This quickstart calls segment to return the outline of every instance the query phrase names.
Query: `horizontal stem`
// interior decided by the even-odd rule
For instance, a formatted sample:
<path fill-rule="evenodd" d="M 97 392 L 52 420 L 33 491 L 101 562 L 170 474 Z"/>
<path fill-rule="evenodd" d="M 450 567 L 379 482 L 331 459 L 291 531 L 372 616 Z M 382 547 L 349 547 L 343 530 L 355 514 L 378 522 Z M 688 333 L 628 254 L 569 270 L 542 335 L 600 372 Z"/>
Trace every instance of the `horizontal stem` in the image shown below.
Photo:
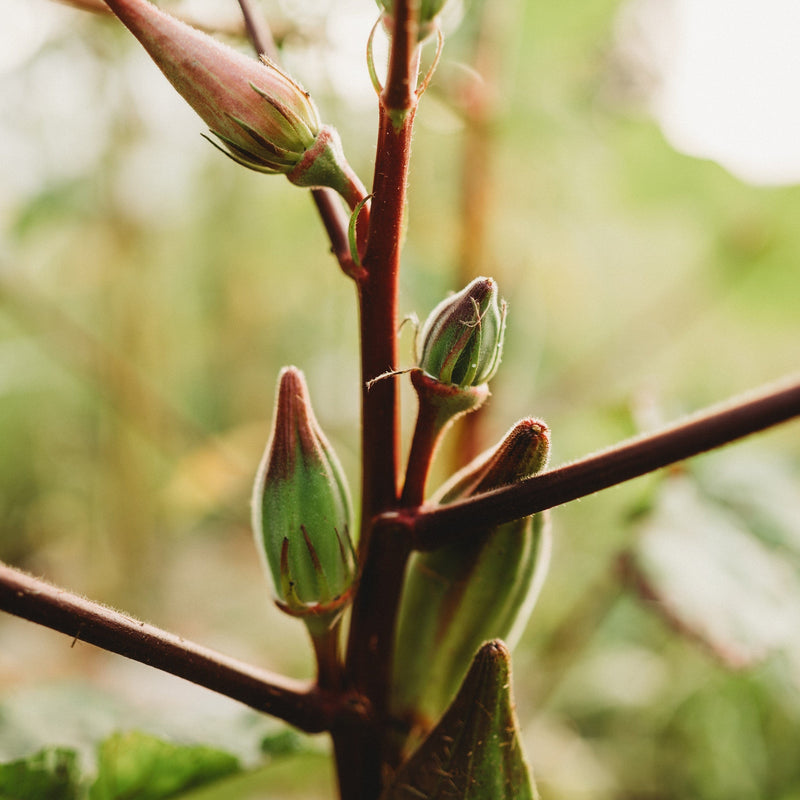
<path fill-rule="evenodd" d="M 327 731 L 341 722 L 344 716 L 360 716 L 361 709 L 350 702 L 352 698 L 335 693 L 322 691 L 312 684 L 293 680 L 243 663 L 42 581 L 0 562 L 0 609 L 73 637 L 73 641 L 83 641 L 185 679 L 276 717 L 308 733 Z"/>
<path fill-rule="evenodd" d="M 423 550 L 437 549 L 468 531 L 504 523 L 563 504 L 678 462 L 800 416 L 800 380 L 795 376 L 792 380 L 769 386 L 693 415 L 658 432 L 643 435 L 509 486 L 442 506 L 420 508 L 405 521 L 413 527 L 415 548 Z M 404 517 L 408 512 L 397 512 Z"/>

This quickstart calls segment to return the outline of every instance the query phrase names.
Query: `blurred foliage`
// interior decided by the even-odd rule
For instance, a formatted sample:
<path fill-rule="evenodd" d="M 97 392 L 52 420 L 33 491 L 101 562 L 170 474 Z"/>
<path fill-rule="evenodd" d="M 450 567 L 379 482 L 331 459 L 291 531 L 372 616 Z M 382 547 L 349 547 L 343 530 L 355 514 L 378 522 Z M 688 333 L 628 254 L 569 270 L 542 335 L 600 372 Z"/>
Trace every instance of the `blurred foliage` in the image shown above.
<path fill-rule="evenodd" d="M 28 46 L 2 63 L 0 139 L 4 154 L 0 208 L 0 558 L 231 654 L 302 677 L 312 666 L 303 632 L 272 608 L 250 538 L 248 504 L 252 478 L 268 433 L 275 377 L 290 362 L 304 369 L 318 417 L 357 486 L 358 359 L 353 289 L 338 272 L 308 195 L 285 182 L 240 170 L 201 140 L 202 126 L 113 22 L 38 0 L 12 0 L 11 7 L 38 20 Z M 510 307 L 505 359 L 480 425 L 484 442 L 494 441 L 519 417 L 533 413 L 549 422 L 557 464 L 796 368 L 800 193 L 796 187 L 762 188 L 742 184 L 713 162 L 699 162 L 669 149 L 655 123 L 622 91 L 614 57 L 616 0 L 572 4 L 473 2 L 461 27 L 448 37 L 444 58 L 418 115 L 401 298 L 402 310 L 424 316 L 447 291 L 465 284 L 461 192 L 466 170 L 482 179 L 484 239 L 474 251 L 474 272 L 496 276 Z M 779 654 L 746 671 L 730 673 L 626 593 L 615 572 L 637 529 L 630 519 L 654 503 L 662 480 L 650 476 L 557 511 L 554 565 L 533 620 L 515 655 L 515 686 L 525 745 L 547 800 L 800 798 L 798 665 Z M 326 119 L 339 127 L 350 161 L 366 179 L 374 150 L 375 102 L 363 66 L 363 46 L 376 9 L 370 0 L 333 4 L 263 1 L 280 31 L 287 65 L 316 97 Z M 7 701 L 37 682 L 79 673 L 135 695 L 144 678 L 53 634 L 1 620 L 0 685 Z M 193 799 L 287 797 L 301 774 L 311 783 L 305 797 L 324 797 L 331 777 L 319 754 L 301 754 L 295 771 L 234 775 L 223 794 L 199 789 Z M 712 475 L 730 453 L 748 454 L 751 469 L 763 475 L 765 452 L 778 471 L 758 483 L 765 494 L 782 481 L 796 487 L 800 435 L 795 424 L 714 457 Z M 462 100 L 477 93 L 486 103 L 477 150 L 467 150 L 470 115 Z M 480 70 L 490 78 L 489 90 L 470 75 L 478 18 L 486 45 Z M 49 741 L 30 742 L 31 750 L 56 744 L 64 719 L 55 707 Z M 739 488 L 718 500 L 738 514 Z M 156 729 L 165 704 L 154 699 L 149 716 Z M 414 404 L 408 392 L 403 413 L 407 428 Z M 410 331 L 401 336 L 410 363 Z"/>
<path fill-rule="evenodd" d="M 176 797 L 191 800 L 238 797 L 243 799 L 256 796 L 252 792 L 263 792 L 265 785 L 271 790 L 286 782 L 287 775 L 293 777 L 293 787 L 283 789 L 286 798 L 305 798 L 308 785 L 321 785 L 322 781 L 302 776 L 309 764 L 308 754 L 269 767 L 243 771 L 234 755 L 205 746 L 176 744 L 136 731 L 114 734 L 98 744 L 95 770 L 83 772 L 78 752 L 68 748 L 49 748 L 0 766 L 0 797 L 5 800 L 157 800 Z M 320 771 L 315 763 L 312 774 Z"/>
<path fill-rule="evenodd" d="M 113 734 L 99 746 L 97 775 L 89 792 L 89 800 L 115 800 L 132 797 L 150 800 L 179 796 L 192 788 L 214 782 L 239 771 L 237 759 L 230 754 L 202 746 L 178 746 L 135 731 Z"/>
<path fill-rule="evenodd" d="M 53 800 L 74 800 L 77 795 L 77 786 L 79 782 L 75 752 L 61 748 L 41 751 L 27 758 L 0 766 L 0 797 L 9 800 L 36 800 L 42 798 Z"/>

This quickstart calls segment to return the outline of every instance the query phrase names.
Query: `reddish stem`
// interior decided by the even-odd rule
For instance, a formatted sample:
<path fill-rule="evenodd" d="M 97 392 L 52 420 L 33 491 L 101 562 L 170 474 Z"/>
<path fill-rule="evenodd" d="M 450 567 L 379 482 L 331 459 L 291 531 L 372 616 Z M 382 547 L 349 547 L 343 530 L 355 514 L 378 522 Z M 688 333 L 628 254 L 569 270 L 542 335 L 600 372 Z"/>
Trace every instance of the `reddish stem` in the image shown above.
<path fill-rule="evenodd" d="M 416 91 L 417 87 L 419 52 L 418 37 L 418 19 L 412 8 L 412 0 L 395 0 L 395 12 L 392 31 L 392 46 L 390 51 L 386 85 L 381 96 L 381 106 L 395 122 L 396 127 L 400 126 L 408 113 L 412 113 L 416 109 L 417 99 Z"/>
<path fill-rule="evenodd" d="M 382 538 L 372 543 L 372 519 L 397 506 L 398 438 L 399 419 L 397 383 L 394 376 L 383 377 L 397 369 L 396 337 L 398 326 L 397 297 L 402 219 L 405 204 L 413 112 L 409 113 L 399 130 L 395 129 L 388 114 L 382 109 L 368 242 L 363 262 L 364 273 L 358 282 L 360 318 L 362 399 L 362 523 L 359 550 L 362 578 L 353 606 L 346 663 L 347 684 L 385 710 L 389 684 L 388 665 L 375 671 L 375 647 L 383 638 L 386 620 L 381 598 L 386 588 L 381 582 L 387 560 L 392 558 L 392 550 Z M 380 711 L 376 715 L 376 728 L 337 742 L 340 775 L 342 798 L 372 800 L 380 794 L 383 728 Z"/>
<path fill-rule="evenodd" d="M 368 242 L 363 260 L 364 276 L 359 283 L 362 383 L 362 548 L 367 548 L 370 522 L 375 515 L 395 505 L 397 497 L 398 425 L 397 388 L 394 376 L 382 377 L 397 369 L 396 339 L 398 326 L 397 296 L 403 216 L 405 206 L 413 114 L 409 115 L 401 129 L 396 132 L 388 115 L 382 110 L 373 189 L 372 208 Z"/>
<path fill-rule="evenodd" d="M 411 147 L 412 128 L 417 102 L 418 49 L 416 38 L 416 22 L 408 0 L 397 0 L 386 89 L 382 93 L 369 232 L 362 264 L 365 273 L 358 279 L 360 316 L 362 399 L 362 526 L 358 552 L 363 575 L 353 605 L 346 663 L 346 685 L 364 695 L 375 710 L 373 728 L 350 731 L 346 739 L 334 732 L 342 796 L 348 800 L 374 800 L 380 793 L 383 780 L 383 757 L 387 730 L 386 719 L 391 674 L 387 631 L 392 631 L 399 589 L 386 586 L 386 579 L 403 580 L 390 566 L 408 550 L 408 536 L 392 536 L 393 527 L 380 535 L 373 535 L 373 518 L 397 506 L 399 409 L 395 376 L 382 377 L 397 370 L 397 298 L 401 245 Z"/>
<path fill-rule="evenodd" d="M 312 196 L 322 222 L 330 239 L 332 253 L 343 268 L 350 266 L 351 258 L 348 235 L 348 225 L 349 221 L 346 213 L 342 206 L 338 196 L 334 191 L 329 189 L 320 188 L 312 190 Z M 349 275 L 349 270 L 345 270 Z"/>
<path fill-rule="evenodd" d="M 339 644 L 341 623 L 338 619 L 329 629 L 323 632 L 311 634 L 311 639 L 317 666 L 317 676 L 316 683 L 319 689 L 326 691 L 335 692 L 341 689 L 342 666 L 340 657 Z"/>
<path fill-rule="evenodd" d="M 264 16 L 254 5 L 253 0 L 238 0 L 242 13 L 248 37 L 257 51 L 259 55 L 264 55 L 276 63 L 278 59 L 278 49 L 270 28 Z"/>
<path fill-rule="evenodd" d="M 415 507 L 423 504 L 426 485 L 436 448 L 443 432 L 452 416 L 440 407 L 430 403 L 426 403 L 420 400 L 418 414 L 410 449 L 403 490 L 400 503 L 401 507 Z"/>
<path fill-rule="evenodd" d="M 411 371 L 411 380 L 418 397 L 418 415 L 406 470 L 405 482 L 400 502 L 401 508 L 415 508 L 423 504 L 427 481 L 435 452 L 443 433 L 452 422 L 465 416 L 475 416 L 471 413 L 480 407 L 489 395 L 488 385 L 484 384 L 464 388 L 453 384 L 443 384 L 420 370 Z"/>
<path fill-rule="evenodd" d="M 353 705 L 351 698 L 250 666 L 35 578 L 0 562 L 0 609 L 73 637 L 73 642 L 82 641 L 172 674 L 241 702 L 259 711 L 273 715 L 308 733 L 325 731 L 342 724 L 343 718 L 363 717 L 363 706 Z"/>
<path fill-rule="evenodd" d="M 716 448 L 800 416 L 800 381 L 765 388 L 693 415 L 658 432 L 637 437 L 564 466 L 541 473 L 518 483 L 443 506 L 419 509 L 408 521 L 414 530 L 415 547 L 424 550 L 435 549 L 449 543 L 453 537 L 507 522 L 560 505 Z"/>

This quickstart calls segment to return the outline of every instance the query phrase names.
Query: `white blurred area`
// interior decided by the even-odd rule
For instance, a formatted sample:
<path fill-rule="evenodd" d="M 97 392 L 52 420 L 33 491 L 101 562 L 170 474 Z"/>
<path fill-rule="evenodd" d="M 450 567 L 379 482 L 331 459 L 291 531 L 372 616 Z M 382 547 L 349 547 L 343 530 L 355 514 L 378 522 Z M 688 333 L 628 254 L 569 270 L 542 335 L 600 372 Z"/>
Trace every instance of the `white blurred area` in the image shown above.
<path fill-rule="evenodd" d="M 690 155 L 716 161 L 743 181 L 764 185 L 784 185 L 800 182 L 800 2 L 796 0 L 631 0 L 621 8 L 617 21 L 618 44 L 628 68 L 644 72 L 648 86 L 645 102 L 673 147 Z"/>
<path fill-rule="evenodd" d="M 745 182 L 767 185 L 800 183 L 800 0 L 629 0 L 620 6 L 616 30 L 617 47 L 632 81 L 646 87 L 645 102 L 673 147 L 692 156 L 714 160 Z M 8 86 L 47 41 L 75 23 L 77 11 L 50 0 L 3 0 L 3 24 L 0 28 L 0 94 L 6 114 L 0 117 L 0 141 L 6 154 L 14 152 L 26 168 L 9 173 L 8 159 L 3 166 L 6 189 L 27 189 L 40 178 L 39 171 L 58 162 L 56 171 L 73 172 L 92 155 L 100 130 L 80 130 L 87 118 L 73 111 L 90 104 L 97 86 L 86 71 L 91 69 L 84 54 L 70 53 L 70 70 L 65 70 L 58 53 L 52 57 L 56 69 L 34 70 L 16 93 Z M 357 94 L 357 105 L 375 103 L 364 65 L 364 42 L 376 13 L 372 1 L 350 0 L 339 4 L 326 23 L 324 52 L 307 48 L 290 68 L 302 67 L 300 78 L 316 86 L 328 81 L 327 91 Z M 50 152 L 25 155 L 18 119 L 12 119 L 22 91 L 28 104 L 47 102 L 51 110 Z M 154 117 L 172 102 L 171 90 L 154 69 L 144 77 L 130 78 L 134 85 L 143 79 Z M 200 131 L 188 108 L 176 117 L 174 107 L 168 123 L 149 120 L 165 134 L 185 142 L 187 133 Z M 286 1 L 279 4 L 314 18 L 317 26 L 331 3 L 326 0 Z M 195 149 L 204 146 L 198 135 L 190 138 Z M 67 153 L 60 152 L 59 142 L 67 145 Z M 164 187 L 163 197 L 173 194 Z M 29 105 L 24 115 L 34 114 Z M 60 119 L 53 127 L 52 116 Z"/>
<path fill-rule="evenodd" d="M 46 183 L 65 184 L 108 160 L 111 141 L 125 150 L 124 158 L 116 158 L 112 194 L 133 216 L 148 224 L 166 223 L 181 213 L 182 201 L 206 158 L 220 157 L 202 137 L 206 126 L 177 95 L 142 49 L 130 47 L 115 53 L 113 42 L 94 36 L 91 14 L 52 0 L 4 0 L 0 39 L 0 153 L 0 227 L 19 199 L 34 196 Z M 284 66 L 305 86 L 312 87 L 324 113 L 336 114 L 335 105 L 345 97 L 350 105 L 354 96 L 372 112 L 376 99 L 364 63 L 364 44 L 378 12 L 371 0 L 337 0 L 337 14 L 329 14 L 335 0 L 276 0 L 277 25 L 287 28 L 287 7 L 293 7 L 292 26 L 301 25 L 307 36 L 290 35 L 284 39 Z M 175 6 L 183 17 L 222 31 L 234 29 L 241 20 L 236 0 L 185 0 Z M 113 57 L 114 69 L 107 67 Z"/>

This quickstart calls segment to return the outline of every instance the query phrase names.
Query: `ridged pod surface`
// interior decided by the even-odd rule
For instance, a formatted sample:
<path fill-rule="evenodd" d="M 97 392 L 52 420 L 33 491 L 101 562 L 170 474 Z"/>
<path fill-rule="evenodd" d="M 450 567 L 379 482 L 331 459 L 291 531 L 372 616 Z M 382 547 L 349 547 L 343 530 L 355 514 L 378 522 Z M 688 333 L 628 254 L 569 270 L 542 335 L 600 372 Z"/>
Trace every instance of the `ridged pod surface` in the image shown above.
<path fill-rule="evenodd" d="M 549 518 L 545 512 L 486 530 L 434 551 L 415 554 L 410 560 L 398 622 L 392 702 L 393 713 L 413 728 L 427 729 L 436 721 L 454 695 L 476 651 L 487 639 L 506 639 L 512 647 L 522 631 L 541 588 L 549 562 L 550 544 Z M 454 476 L 434 498 L 443 503 L 500 487 L 535 474 L 545 466 L 549 449 L 548 428 L 538 420 L 524 419 L 511 429 L 499 446 L 481 456 Z"/>

